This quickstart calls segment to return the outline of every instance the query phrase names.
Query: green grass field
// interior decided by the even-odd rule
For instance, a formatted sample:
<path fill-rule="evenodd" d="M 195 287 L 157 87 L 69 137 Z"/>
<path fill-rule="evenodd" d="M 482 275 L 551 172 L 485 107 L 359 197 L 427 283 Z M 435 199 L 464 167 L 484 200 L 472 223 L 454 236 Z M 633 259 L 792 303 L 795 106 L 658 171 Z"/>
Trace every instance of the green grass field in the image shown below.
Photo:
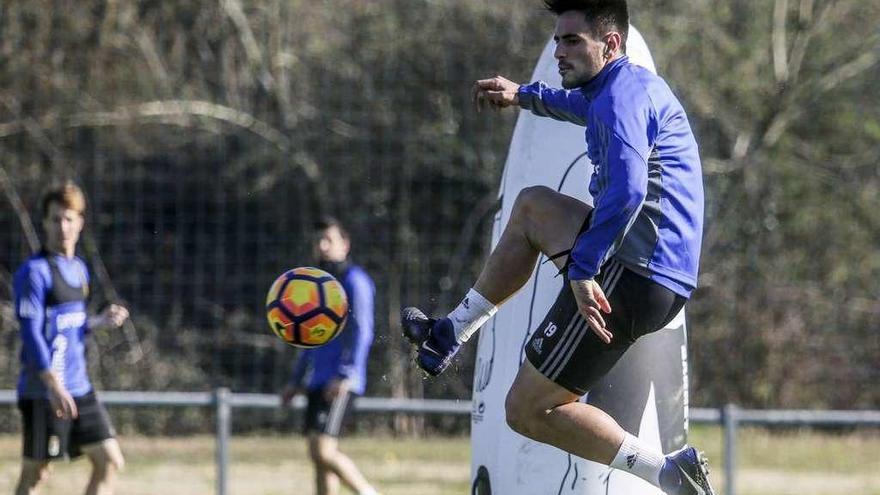
<path fill-rule="evenodd" d="M 880 432 L 873 430 L 838 435 L 807 432 L 768 433 L 757 429 L 743 429 L 739 437 L 738 495 L 880 495 Z M 434 438 L 423 441 L 417 439 L 362 436 L 344 439 L 342 446 L 385 495 L 465 495 L 470 493 L 469 478 L 470 467 L 469 440 L 465 438 Z M 179 438 L 124 437 L 120 439 L 129 464 L 119 480 L 117 493 L 125 495 L 186 495 L 214 493 L 214 445 L 212 436 Z M 232 443 L 229 491 L 230 495 L 313 495 L 311 468 L 305 453 L 305 444 L 299 436 L 235 436 Z M 52 477 L 41 493 L 48 495 L 69 495 L 81 492 L 88 475 L 88 461 L 56 464 Z M 712 477 L 717 489 L 723 493 L 721 432 L 718 428 L 698 427 L 691 434 L 692 443 L 706 450 L 714 467 Z M 0 439 L 0 493 L 12 493 L 18 469 L 19 437 L 3 435 Z"/>

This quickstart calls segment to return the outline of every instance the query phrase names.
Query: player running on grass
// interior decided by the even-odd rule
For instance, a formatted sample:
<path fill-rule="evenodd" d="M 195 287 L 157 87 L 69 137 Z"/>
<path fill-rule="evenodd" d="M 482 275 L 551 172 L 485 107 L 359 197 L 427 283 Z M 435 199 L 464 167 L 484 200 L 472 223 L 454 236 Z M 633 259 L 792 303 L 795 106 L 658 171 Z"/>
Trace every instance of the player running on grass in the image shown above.
<path fill-rule="evenodd" d="M 441 374 L 463 343 L 529 279 L 540 253 L 550 256 L 567 281 L 539 329 L 556 328 L 556 332 L 536 331 L 533 338 L 543 338 L 543 346 L 527 345 L 527 355 L 506 398 L 507 423 L 518 433 L 590 460 L 637 475 L 670 494 L 712 495 L 705 458 L 690 446 L 666 456 L 623 429 L 612 417 L 594 406 L 578 402 L 639 337 L 663 328 L 681 309 L 696 287 L 703 218 L 703 186 L 697 146 L 682 106 L 661 78 L 631 63 L 625 54 L 629 14 L 625 0 L 544 0 L 549 10 L 556 14 L 555 51 L 564 89 L 553 89 L 540 82 L 522 86 L 499 76 L 475 82 L 474 97 L 477 108 L 519 106 L 536 114 L 585 126 L 588 155 L 595 168 L 589 185 L 594 207 L 545 187 L 527 187 L 517 197 L 510 220 L 473 288 L 447 317 L 433 320 L 414 307 L 402 311 L 403 332 L 419 347 L 417 364 L 431 375 Z"/>

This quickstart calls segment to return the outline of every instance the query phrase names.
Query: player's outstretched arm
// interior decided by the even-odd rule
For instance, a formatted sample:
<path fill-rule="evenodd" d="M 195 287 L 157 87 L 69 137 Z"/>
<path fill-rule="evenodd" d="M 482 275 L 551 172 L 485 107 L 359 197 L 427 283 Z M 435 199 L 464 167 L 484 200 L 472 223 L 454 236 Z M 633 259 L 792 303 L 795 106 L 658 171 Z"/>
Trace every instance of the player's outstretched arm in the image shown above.
<path fill-rule="evenodd" d="M 536 116 L 547 117 L 581 126 L 586 126 L 589 104 L 583 92 L 579 90 L 571 90 L 552 88 L 540 80 L 520 87 L 518 93 L 519 106 L 530 111 Z"/>
<path fill-rule="evenodd" d="M 519 105 L 518 91 L 521 85 L 500 76 L 476 81 L 472 89 L 472 98 L 476 109 L 479 113 L 486 105 L 495 109 L 499 109 Z"/>

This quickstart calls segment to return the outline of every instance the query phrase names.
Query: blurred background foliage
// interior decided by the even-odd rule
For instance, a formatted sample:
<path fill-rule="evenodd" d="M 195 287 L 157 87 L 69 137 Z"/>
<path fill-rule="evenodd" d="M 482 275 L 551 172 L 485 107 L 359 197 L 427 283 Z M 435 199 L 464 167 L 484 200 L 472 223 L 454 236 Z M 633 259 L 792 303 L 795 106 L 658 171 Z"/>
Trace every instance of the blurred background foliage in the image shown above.
<path fill-rule="evenodd" d="M 0 335 L 6 351 L 0 355 L 0 389 L 15 386 L 19 343 L 11 305 L 11 275 L 37 244 L 39 194 L 54 177 L 75 177 L 89 194 L 88 226 L 80 251 L 93 269 L 96 302 L 123 299 L 133 308 L 133 321 L 121 332 L 95 335 L 90 351 L 93 378 L 99 389 L 205 390 L 222 385 L 237 391 L 273 393 L 283 384 L 295 353 L 268 334 L 262 311 L 263 294 L 276 275 L 291 266 L 310 264 L 310 220 L 322 212 L 338 215 L 353 231 L 355 257 L 377 280 L 377 340 L 372 354 L 370 396 L 469 398 L 475 344 L 468 347 L 453 372 L 426 382 L 413 370 L 395 318 L 401 305 L 431 301 L 431 310 L 446 312 L 473 282 L 488 251 L 493 210 L 516 112 L 475 114 L 468 98 L 473 79 L 500 74 L 526 83 L 555 22 L 536 0 L 339 0 L 189 1 L 5 0 L 0 8 Z M 880 3 L 855 0 L 647 0 L 630 2 L 632 21 L 646 37 L 660 72 L 685 104 L 701 146 L 707 192 L 707 220 L 700 288 L 689 307 L 692 405 L 713 407 L 730 401 L 749 407 L 880 408 L 880 354 Z M 189 427 L 177 413 L 157 413 L 139 426 L 148 431 Z"/>

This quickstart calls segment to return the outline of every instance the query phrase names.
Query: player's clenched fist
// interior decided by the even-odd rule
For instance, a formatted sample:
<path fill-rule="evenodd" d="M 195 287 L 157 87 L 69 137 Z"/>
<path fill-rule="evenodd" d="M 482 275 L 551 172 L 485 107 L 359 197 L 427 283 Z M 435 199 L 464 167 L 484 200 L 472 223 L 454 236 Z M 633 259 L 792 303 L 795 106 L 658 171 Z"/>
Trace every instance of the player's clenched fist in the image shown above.
<path fill-rule="evenodd" d="M 487 79 L 477 80 L 474 84 L 472 91 L 472 97 L 475 107 L 479 113 L 486 104 L 497 109 L 519 104 L 519 100 L 517 95 L 520 85 L 501 76 L 497 76 Z"/>

